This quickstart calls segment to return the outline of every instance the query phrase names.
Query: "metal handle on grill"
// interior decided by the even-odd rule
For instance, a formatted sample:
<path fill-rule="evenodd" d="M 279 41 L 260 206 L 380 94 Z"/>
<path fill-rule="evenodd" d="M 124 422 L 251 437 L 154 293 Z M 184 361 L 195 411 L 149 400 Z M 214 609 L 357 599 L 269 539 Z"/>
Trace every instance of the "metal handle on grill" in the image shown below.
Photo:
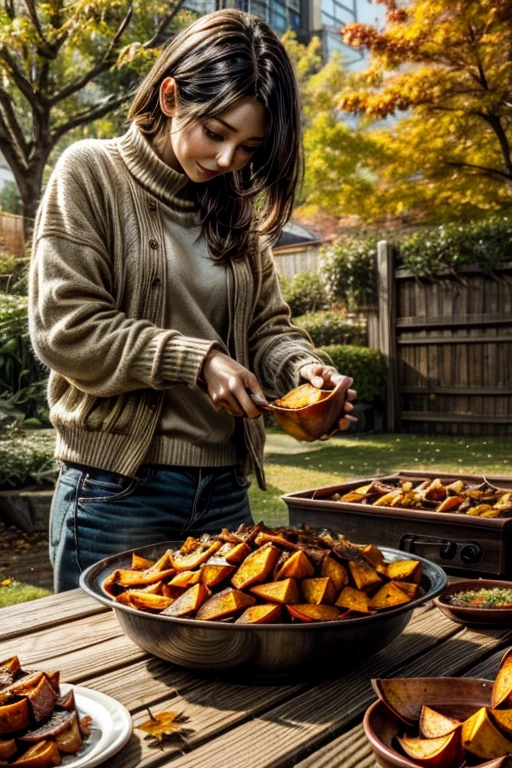
<path fill-rule="evenodd" d="M 468 566 L 477 564 L 482 558 L 484 553 L 482 547 L 478 542 L 472 541 L 459 542 L 440 537 L 432 536 L 425 536 L 409 533 L 405 533 L 400 537 L 399 544 L 399 549 L 406 552 L 412 553 L 416 553 L 416 546 L 439 545 L 439 559 L 446 561 L 453 561 L 457 556 L 461 563 Z"/>

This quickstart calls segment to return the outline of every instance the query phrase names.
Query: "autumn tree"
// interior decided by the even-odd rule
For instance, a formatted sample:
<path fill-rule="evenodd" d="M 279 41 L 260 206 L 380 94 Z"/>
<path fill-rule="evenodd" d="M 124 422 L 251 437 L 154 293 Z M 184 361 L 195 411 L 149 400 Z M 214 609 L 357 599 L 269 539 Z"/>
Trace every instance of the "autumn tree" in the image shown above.
<path fill-rule="evenodd" d="M 508 0 L 376 0 L 386 6 L 386 21 L 383 30 L 364 24 L 347 24 L 341 31 L 344 42 L 356 48 L 366 48 L 370 54 L 369 67 L 340 92 L 338 107 L 346 113 L 354 113 L 375 124 L 369 136 L 375 155 L 362 154 L 368 165 L 368 179 L 373 181 L 366 200 L 366 216 L 376 217 L 385 210 L 398 215 L 415 209 L 434 222 L 456 217 L 465 218 L 491 211 L 511 210 L 512 204 L 512 3 Z M 388 123 L 379 128 L 375 122 L 386 118 Z"/>
<path fill-rule="evenodd" d="M 162 45 L 170 36 L 183 0 L 76 0 L 48 0 L 44 3 L 33 0 L 2 0 L 0 11 L 0 149 L 12 171 L 21 197 L 23 215 L 29 219 L 34 216 L 40 196 L 44 170 L 52 149 L 70 132 L 112 112 L 129 98 L 140 75 L 153 61 Z"/>

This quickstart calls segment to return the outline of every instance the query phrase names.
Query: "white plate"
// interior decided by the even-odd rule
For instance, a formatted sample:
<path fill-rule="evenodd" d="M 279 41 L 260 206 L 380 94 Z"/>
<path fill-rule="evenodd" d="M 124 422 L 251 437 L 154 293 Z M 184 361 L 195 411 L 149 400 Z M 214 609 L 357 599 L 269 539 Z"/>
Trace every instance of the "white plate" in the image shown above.
<path fill-rule="evenodd" d="M 91 735 L 87 740 L 85 747 L 75 755 L 63 758 L 62 765 L 68 768 L 92 768 L 117 752 L 124 746 L 130 737 L 133 729 L 133 723 L 129 712 L 120 702 L 101 692 L 75 685 L 60 683 L 61 693 L 65 693 L 72 689 L 74 693 L 75 701 L 80 717 L 87 715 L 91 717 Z"/>

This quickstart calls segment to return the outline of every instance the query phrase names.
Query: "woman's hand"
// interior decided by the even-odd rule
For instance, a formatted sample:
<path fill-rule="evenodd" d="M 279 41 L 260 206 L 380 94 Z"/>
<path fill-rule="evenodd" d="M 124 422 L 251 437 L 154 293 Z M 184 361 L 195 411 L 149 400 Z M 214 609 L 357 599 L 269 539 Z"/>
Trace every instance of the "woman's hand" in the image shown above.
<path fill-rule="evenodd" d="M 267 400 L 259 383 L 253 373 L 224 353 L 216 349 L 212 349 L 206 358 L 202 370 L 202 377 L 206 385 L 207 393 L 217 410 L 221 410 L 233 416 L 253 419 L 261 416 L 261 411 L 251 398 L 250 394 L 255 395 L 259 404 L 263 406 L 267 405 Z"/>
<path fill-rule="evenodd" d="M 356 417 L 349 415 L 354 407 L 350 401 L 354 400 L 357 396 L 357 392 L 350 388 L 353 382 L 352 378 L 340 374 L 334 367 L 320 364 L 309 364 L 302 367 L 299 372 L 302 378 L 306 379 L 314 386 L 320 389 L 333 389 L 342 381 L 341 387 L 346 393 L 343 409 L 344 411 L 335 430 L 321 439 L 325 439 L 339 430 L 347 430 L 351 423 L 358 421 Z"/>

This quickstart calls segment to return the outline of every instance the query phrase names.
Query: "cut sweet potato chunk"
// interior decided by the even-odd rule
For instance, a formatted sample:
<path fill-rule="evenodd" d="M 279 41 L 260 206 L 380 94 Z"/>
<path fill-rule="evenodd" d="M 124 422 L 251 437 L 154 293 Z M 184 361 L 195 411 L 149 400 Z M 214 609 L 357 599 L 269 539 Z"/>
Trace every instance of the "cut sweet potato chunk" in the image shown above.
<path fill-rule="evenodd" d="M 299 386 L 289 392 L 281 398 L 274 401 L 274 405 L 284 408 L 297 409 L 319 402 L 327 397 L 331 394 L 330 390 L 322 390 L 315 387 L 311 384 L 307 383 Z"/>
<path fill-rule="evenodd" d="M 465 749 L 473 755 L 484 760 L 489 760 L 500 757 L 512 752 L 512 742 L 503 735 L 490 720 L 486 708 L 482 707 L 473 715 L 464 722 L 462 726 L 462 742 Z"/>
<path fill-rule="evenodd" d="M 0 662 L 0 686 L 9 685 L 14 681 L 16 675 L 19 671 L 21 667 L 18 655 L 14 656 Z"/>
<path fill-rule="evenodd" d="M 276 604 L 263 604 L 261 605 L 255 605 L 250 607 L 245 610 L 235 623 L 250 624 L 276 623 L 281 620 L 282 610 L 280 605 Z"/>
<path fill-rule="evenodd" d="M 392 580 L 414 582 L 418 583 L 421 579 L 422 571 L 420 562 L 415 560 L 402 560 L 389 563 L 386 569 L 386 575 Z"/>
<path fill-rule="evenodd" d="M 50 715 L 53 710 L 55 705 L 56 693 L 47 675 L 43 672 L 39 672 L 34 675 L 30 675 L 28 680 L 22 680 L 11 688 L 12 692 L 17 695 L 26 696 L 29 702 L 33 717 L 36 723 L 45 719 Z"/>
<path fill-rule="evenodd" d="M 361 561 L 351 561 L 348 563 L 350 572 L 357 588 L 364 590 L 370 590 L 383 582 L 382 581 L 381 577 L 371 565 Z"/>
<path fill-rule="evenodd" d="M 237 589 L 227 588 L 211 597 L 201 606 L 196 615 L 196 619 L 209 621 L 213 620 L 217 620 L 236 613 L 246 608 L 255 604 L 256 600 L 253 596 L 247 594 Z"/>
<path fill-rule="evenodd" d="M 300 599 L 300 594 L 296 579 L 283 579 L 285 580 L 276 581 L 258 585 L 250 588 L 251 593 L 271 603 L 286 604 L 298 603 Z"/>
<path fill-rule="evenodd" d="M 199 571 L 186 570 L 188 571 L 182 571 L 177 573 L 168 583 L 169 586 L 176 587 L 187 588 L 200 581 L 201 575 Z"/>
<path fill-rule="evenodd" d="M 28 699 L 24 697 L 10 702 L 0 707 L 0 734 L 7 734 L 21 730 L 28 727 L 30 723 L 30 711 Z"/>
<path fill-rule="evenodd" d="M 320 573 L 322 577 L 326 577 L 330 578 L 335 588 L 336 592 L 339 592 L 349 581 L 348 574 L 346 568 L 334 558 L 330 556 L 326 556 L 322 562 Z"/>
<path fill-rule="evenodd" d="M 333 583 L 329 577 L 319 577 L 317 578 L 304 579 L 301 583 L 301 589 L 304 600 L 308 603 L 319 605 L 322 604 L 332 604 L 336 599 L 337 592 Z"/>
<path fill-rule="evenodd" d="M 197 583 L 190 587 L 178 598 L 162 611 L 162 615 L 174 616 L 179 617 L 198 611 L 200 607 L 211 594 L 207 586 L 201 583 Z"/>
<path fill-rule="evenodd" d="M 456 730 L 449 734 L 438 738 L 431 738 L 427 739 L 405 736 L 397 739 L 405 754 L 420 766 L 427 768 L 438 766 L 451 766 L 451 768 L 458 768 L 463 765 L 465 761 L 464 750 L 461 743 L 460 730 Z"/>
<path fill-rule="evenodd" d="M 414 599 L 419 593 L 420 588 L 419 584 L 402 581 L 394 581 L 393 583 L 403 592 L 408 596 L 409 600 Z"/>
<path fill-rule="evenodd" d="M 134 552 L 132 555 L 131 568 L 134 570 L 145 570 L 152 567 L 154 565 L 154 561 L 148 559 L 141 556 Z"/>
<path fill-rule="evenodd" d="M 404 603 L 410 602 L 410 598 L 393 582 L 390 582 L 382 586 L 372 597 L 369 604 L 370 609 L 380 610 L 381 609 L 394 607 Z"/>
<path fill-rule="evenodd" d="M 287 605 L 286 607 L 289 613 L 292 617 L 304 622 L 321 621 L 330 621 L 339 619 L 340 615 L 339 609 L 331 605 L 318 605 L 307 603 L 305 604 Z"/>
<path fill-rule="evenodd" d="M 184 555 L 171 553 L 171 558 L 172 564 L 175 569 L 180 571 L 185 570 L 192 570 L 196 568 L 206 561 L 215 554 L 222 545 L 222 542 L 217 540 L 210 543 L 208 546 L 200 547 Z"/>
<path fill-rule="evenodd" d="M 383 564 L 384 560 L 384 556 L 380 549 L 373 544 L 369 544 L 361 548 L 361 551 L 374 567 L 378 566 Z"/>
<path fill-rule="evenodd" d="M 436 512 L 447 512 L 454 511 L 461 505 L 465 498 L 457 495 L 449 495 L 438 505 Z"/>
<path fill-rule="evenodd" d="M 0 738 L 0 760 L 4 760 L 7 761 L 10 757 L 14 756 L 17 751 L 17 747 L 15 739 L 7 739 L 1 740 Z"/>
<path fill-rule="evenodd" d="M 11 764 L 17 768 L 48 768 L 61 764 L 61 758 L 57 744 L 53 741 L 42 741 L 29 748 L 25 753 Z"/>
<path fill-rule="evenodd" d="M 252 551 L 250 547 L 244 542 L 242 542 L 233 546 L 227 551 L 223 555 L 228 563 L 233 564 L 238 564 L 242 562 Z M 224 547 L 222 551 L 224 552 Z"/>
<path fill-rule="evenodd" d="M 279 570 L 276 575 L 276 580 L 288 578 L 293 578 L 300 580 L 312 576 L 314 573 L 314 567 L 307 556 L 303 551 L 297 551 L 287 558 Z"/>
<path fill-rule="evenodd" d="M 438 712 L 426 705 L 423 705 L 421 710 L 419 724 L 420 735 L 424 738 L 438 738 L 449 734 L 461 725 L 460 721 Z"/>
<path fill-rule="evenodd" d="M 512 649 L 508 649 L 502 658 L 500 664 L 493 686 L 492 693 L 492 700 L 491 704 L 493 709 L 499 708 L 504 705 L 512 706 Z"/>
<path fill-rule="evenodd" d="M 215 586 L 232 576 L 236 569 L 235 565 L 225 562 L 224 564 L 220 563 L 205 563 L 200 570 L 200 579 L 202 583 L 209 587 Z"/>
<path fill-rule="evenodd" d="M 168 607 L 173 602 L 173 598 L 162 595 L 158 595 L 138 590 L 127 590 L 118 596 L 117 600 L 124 604 L 143 611 L 161 611 Z"/>
<path fill-rule="evenodd" d="M 336 606 L 362 613 L 372 613 L 369 606 L 370 602 L 369 596 L 361 590 L 358 590 L 352 587 L 343 588 L 335 602 Z"/>
<path fill-rule="evenodd" d="M 243 589 L 252 585 L 263 582 L 273 570 L 281 554 L 279 549 L 271 544 L 267 544 L 259 548 L 247 556 L 234 575 L 231 580 L 232 585 L 237 589 Z"/>
<path fill-rule="evenodd" d="M 512 737 L 512 709 L 490 709 L 489 713 L 492 722 L 503 732 Z"/>

